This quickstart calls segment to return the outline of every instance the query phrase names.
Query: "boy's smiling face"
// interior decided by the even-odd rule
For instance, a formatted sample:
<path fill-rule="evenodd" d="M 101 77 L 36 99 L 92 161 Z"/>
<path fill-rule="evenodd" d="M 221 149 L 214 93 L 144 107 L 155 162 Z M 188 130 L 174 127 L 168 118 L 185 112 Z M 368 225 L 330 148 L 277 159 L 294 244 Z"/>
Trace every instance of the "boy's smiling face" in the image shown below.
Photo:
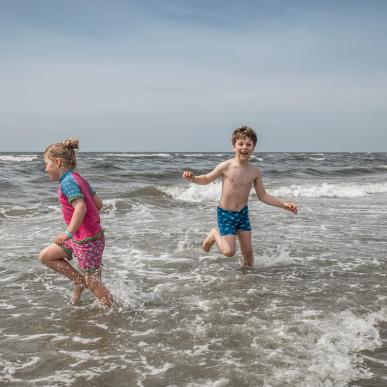
<path fill-rule="evenodd" d="M 238 157 L 242 160 L 248 160 L 250 157 L 255 148 L 254 142 L 253 141 L 250 137 L 246 136 L 244 137 L 240 137 L 236 139 L 235 143 L 233 148 L 236 155 Z"/>

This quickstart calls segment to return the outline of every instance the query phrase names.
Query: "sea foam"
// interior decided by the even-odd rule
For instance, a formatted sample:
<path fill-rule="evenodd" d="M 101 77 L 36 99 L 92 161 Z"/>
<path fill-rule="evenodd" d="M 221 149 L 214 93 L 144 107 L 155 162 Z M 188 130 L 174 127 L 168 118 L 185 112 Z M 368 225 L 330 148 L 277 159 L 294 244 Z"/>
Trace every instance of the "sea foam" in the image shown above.
<path fill-rule="evenodd" d="M 204 185 L 191 184 L 188 186 L 184 185 L 180 185 L 171 187 L 159 187 L 159 189 L 171 196 L 177 200 L 191 202 L 215 201 L 219 200 L 221 192 L 221 182 L 215 182 L 208 185 L 202 186 Z"/>
<path fill-rule="evenodd" d="M 372 194 L 387 193 L 387 183 L 375 183 L 371 184 L 351 183 L 323 183 L 321 184 L 306 184 L 282 186 L 274 188 L 266 187 L 266 191 L 270 194 L 277 197 L 304 197 L 317 198 L 321 197 L 330 198 L 355 198 L 367 196 Z M 203 186 L 203 185 L 192 184 L 188 186 L 184 185 L 179 185 L 171 187 L 159 187 L 159 189 L 177 200 L 189 202 L 195 202 L 216 201 L 220 199 L 222 189 L 221 182 L 218 181 L 211 184 Z M 255 195 L 254 189 L 251 189 L 251 196 Z"/>
<path fill-rule="evenodd" d="M 39 157 L 36 155 L 0 155 L 0 161 L 19 162 L 28 161 L 32 161 L 37 159 Z"/>
<path fill-rule="evenodd" d="M 302 314 L 301 319 L 297 321 L 297 326 L 304 325 L 304 329 L 310 333 L 304 336 L 303 342 L 298 343 L 299 349 L 295 347 L 294 350 L 301 350 L 304 356 L 296 361 L 291 354 L 285 356 L 283 352 L 273 353 L 273 357 L 280 357 L 283 364 L 288 362 L 289 366 L 276 368 L 265 386 L 297 385 L 301 387 L 318 386 L 335 386 L 346 387 L 351 381 L 371 378 L 372 374 L 364 364 L 361 351 L 372 351 L 381 346 L 382 342 L 376 325 L 381 321 L 386 321 L 387 315 L 385 310 L 357 317 L 350 309 L 345 311 L 328 315 L 323 319 L 318 318 L 314 315 L 309 313 Z M 292 328 L 282 325 L 274 329 L 285 344 L 288 340 L 294 342 L 293 332 Z"/>
<path fill-rule="evenodd" d="M 386 193 L 387 191 L 387 183 L 375 183 L 371 184 L 351 183 L 344 183 L 332 184 L 324 183 L 322 184 L 317 184 L 295 185 L 285 186 L 269 190 L 270 194 L 281 197 L 285 197 L 289 196 L 294 197 L 312 197 L 319 198 L 317 197 L 338 198 L 352 198 L 363 197 L 371 194 Z"/>

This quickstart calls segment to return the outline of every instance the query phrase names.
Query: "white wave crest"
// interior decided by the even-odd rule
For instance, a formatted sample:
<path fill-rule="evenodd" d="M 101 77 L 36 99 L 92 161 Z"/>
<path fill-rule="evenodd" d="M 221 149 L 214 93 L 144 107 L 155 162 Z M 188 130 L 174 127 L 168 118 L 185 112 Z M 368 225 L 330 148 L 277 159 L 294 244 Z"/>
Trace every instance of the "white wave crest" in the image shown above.
<path fill-rule="evenodd" d="M 304 314 L 302 321 L 308 328 L 310 335 L 303 344 L 303 348 L 308 353 L 303 364 L 295 367 L 275 369 L 272 381 L 264 386 L 273 385 L 282 385 L 288 383 L 302 387 L 317 386 L 347 386 L 351 381 L 371 378 L 372 374 L 364 364 L 362 351 L 373 351 L 383 345 L 377 326 L 380 321 L 387 321 L 386 309 L 363 316 L 356 316 L 350 309 L 336 314 L 332 314 L 323 319 L 317 319 L 311 314 Z M 291 331 L 282 325 L 277 330 L 277 334 L 285 341 L 292 338 Z"/>
<path fill-rule="evenodd" d="M 286 197 L 290 196 L 295 197 L 331 197 L 352 198 L 363 197 L 372 194 L 383 193 L 387 193 L 387 183 L 361 184 L 350 183 L 332 184 L 325 183 L 321 184 L 293 185 L 280 187 L 269 191 L 271 195 L 281 197 Z"/>
<path fill-rule="evenodd" d="M 103 154 L 103 156 L 112 157 L 124 157 L 133 158 L 142 157 L 140 158 L 147 157 L 173 157 L 173 155 L 168 153 L 105 153 L 107 154 Z"/>
<path fill-rule="evenodd" d="M 215 182 L 208 185 L 202 186 L 204 185 L 191 184 L 188 186 L 182 185 L 171 187 L 157 187 L 162 191 L 170 195 L 175 199 L 183 201 L 192 202 L 214 201 L 218 201 L 220 197 L 221 193 L 221 182 Z"/>
<path fill-rule="evenodd" d="M 387 183 L 361 184 L 350 183 L 334 184 L 322 183 L 324 184 L 316 184 L 296 185 L 284 186 L 266 190 L 272 195 L 278 197 L 304 197 L 317 198 L 321 197 L 332 198 L 353 198 L 364 197 L 372 194 L 387 193 Z M 183 201 L 192 202 L 218 201 L 221 195 L 222 183 L 219 181 L 205 186 L 201 185 L 192 184 L 188 186 L 184 185 L 180 185 L 172 187 L 157 187 L 162 191 L 173 197 L 174 199 Z M 251 193 L 253 196 L 253 189 Z"/>
<path fill-rule="evenodd" d="M 299 259 L 295 257 L 290 257 L 290 250 L 286 243 L 277 246 L 276 251 L 272 252 L 267 252 L 261 256 L 257 256 L 254 260 L 257 267 L 271 267 L 292 264 Z"/>
<path fill-rule="evenodd" d="M 0 161 L 20 162 L 27 161 L 32 161 L 37 159 L 39 157 L 36 155 L 0 155 Z"/>
<path fill-rule="evenodd" d="M 0 216 L 3 216 L 7 218 L 16 218 L 21 217 L 32 216 L 35 212 L 37 209 L 36 207 L 26 208 L 28 207 L 16 206 L 12 206 L 7 208 L 0 207 Z"/>
<path fill-rule="evenodd" d="M 113 278 L 107 281 L 110 290 L 113 296 L 116 305 L 122 310 L 121 308 L 128 309 L 137 309 L 142 306 L 147 301 L 149 297 L 136 285 L 134 281 L 129 281 L 119 274 L 115 273 Z"/>
<path fill-rule="evenodd" d="M 378 322 L 382 321 L 386 321 L 386 311 L 384 310 L 361 317 L 355 316 L 352 311 L 347 310 L 336 315 L 334 319 L 326 320 L 319 328 L 324 332 L 311 351 L 311 356 L 312 364 L 308 367 L 309 371 L 321 380 L 334 379 L 338 385 L 346 385 L 349 381 L 361 378 L 369 378 L 373 375 L 362 365 L 363 361 L 362 357 L 358 355 L 361 351 L 372 351 L 381 346 L 382 342 L 377 327 Z M 310 381 L 305 380 L 307 386 L 313 379 L 312 377 Z"/>

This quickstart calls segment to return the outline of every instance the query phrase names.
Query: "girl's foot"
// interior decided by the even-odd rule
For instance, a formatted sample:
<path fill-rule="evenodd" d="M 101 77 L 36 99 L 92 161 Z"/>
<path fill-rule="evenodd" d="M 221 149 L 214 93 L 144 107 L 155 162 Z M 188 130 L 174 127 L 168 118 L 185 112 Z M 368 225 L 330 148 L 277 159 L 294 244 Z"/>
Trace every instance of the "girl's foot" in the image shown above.
<path fill-rule="evenodd" d="M 215 241 L 215 240 L 212 234 L 212 230 L 204 241 L 202 245 L 202 249 L 207 252 L 209 252 L 212 246 L 214 245 Z"/>
<path fill-rule="evenodd" d="M 76 283 L 72 295 L 71 300 L 71 304 L 75 305 L 78 302 L 85 287 L 85 285 L 81 283 Z"/>

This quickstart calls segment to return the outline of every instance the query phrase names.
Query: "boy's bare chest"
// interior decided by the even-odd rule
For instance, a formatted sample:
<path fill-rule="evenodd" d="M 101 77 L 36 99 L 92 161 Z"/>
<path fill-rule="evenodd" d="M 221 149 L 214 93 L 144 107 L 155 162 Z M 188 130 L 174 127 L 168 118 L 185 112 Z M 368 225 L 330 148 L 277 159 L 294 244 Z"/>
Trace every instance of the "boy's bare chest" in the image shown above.
<path fill-rule="evenodd" d="M 254 175 L 250 172 L 252 171 L 241 170 L 235 169 L 237 170 L 232 170 L 225 174 L 225 183 L 226 183 L 234 188 L 250 187 L 254 179 Z"/>

